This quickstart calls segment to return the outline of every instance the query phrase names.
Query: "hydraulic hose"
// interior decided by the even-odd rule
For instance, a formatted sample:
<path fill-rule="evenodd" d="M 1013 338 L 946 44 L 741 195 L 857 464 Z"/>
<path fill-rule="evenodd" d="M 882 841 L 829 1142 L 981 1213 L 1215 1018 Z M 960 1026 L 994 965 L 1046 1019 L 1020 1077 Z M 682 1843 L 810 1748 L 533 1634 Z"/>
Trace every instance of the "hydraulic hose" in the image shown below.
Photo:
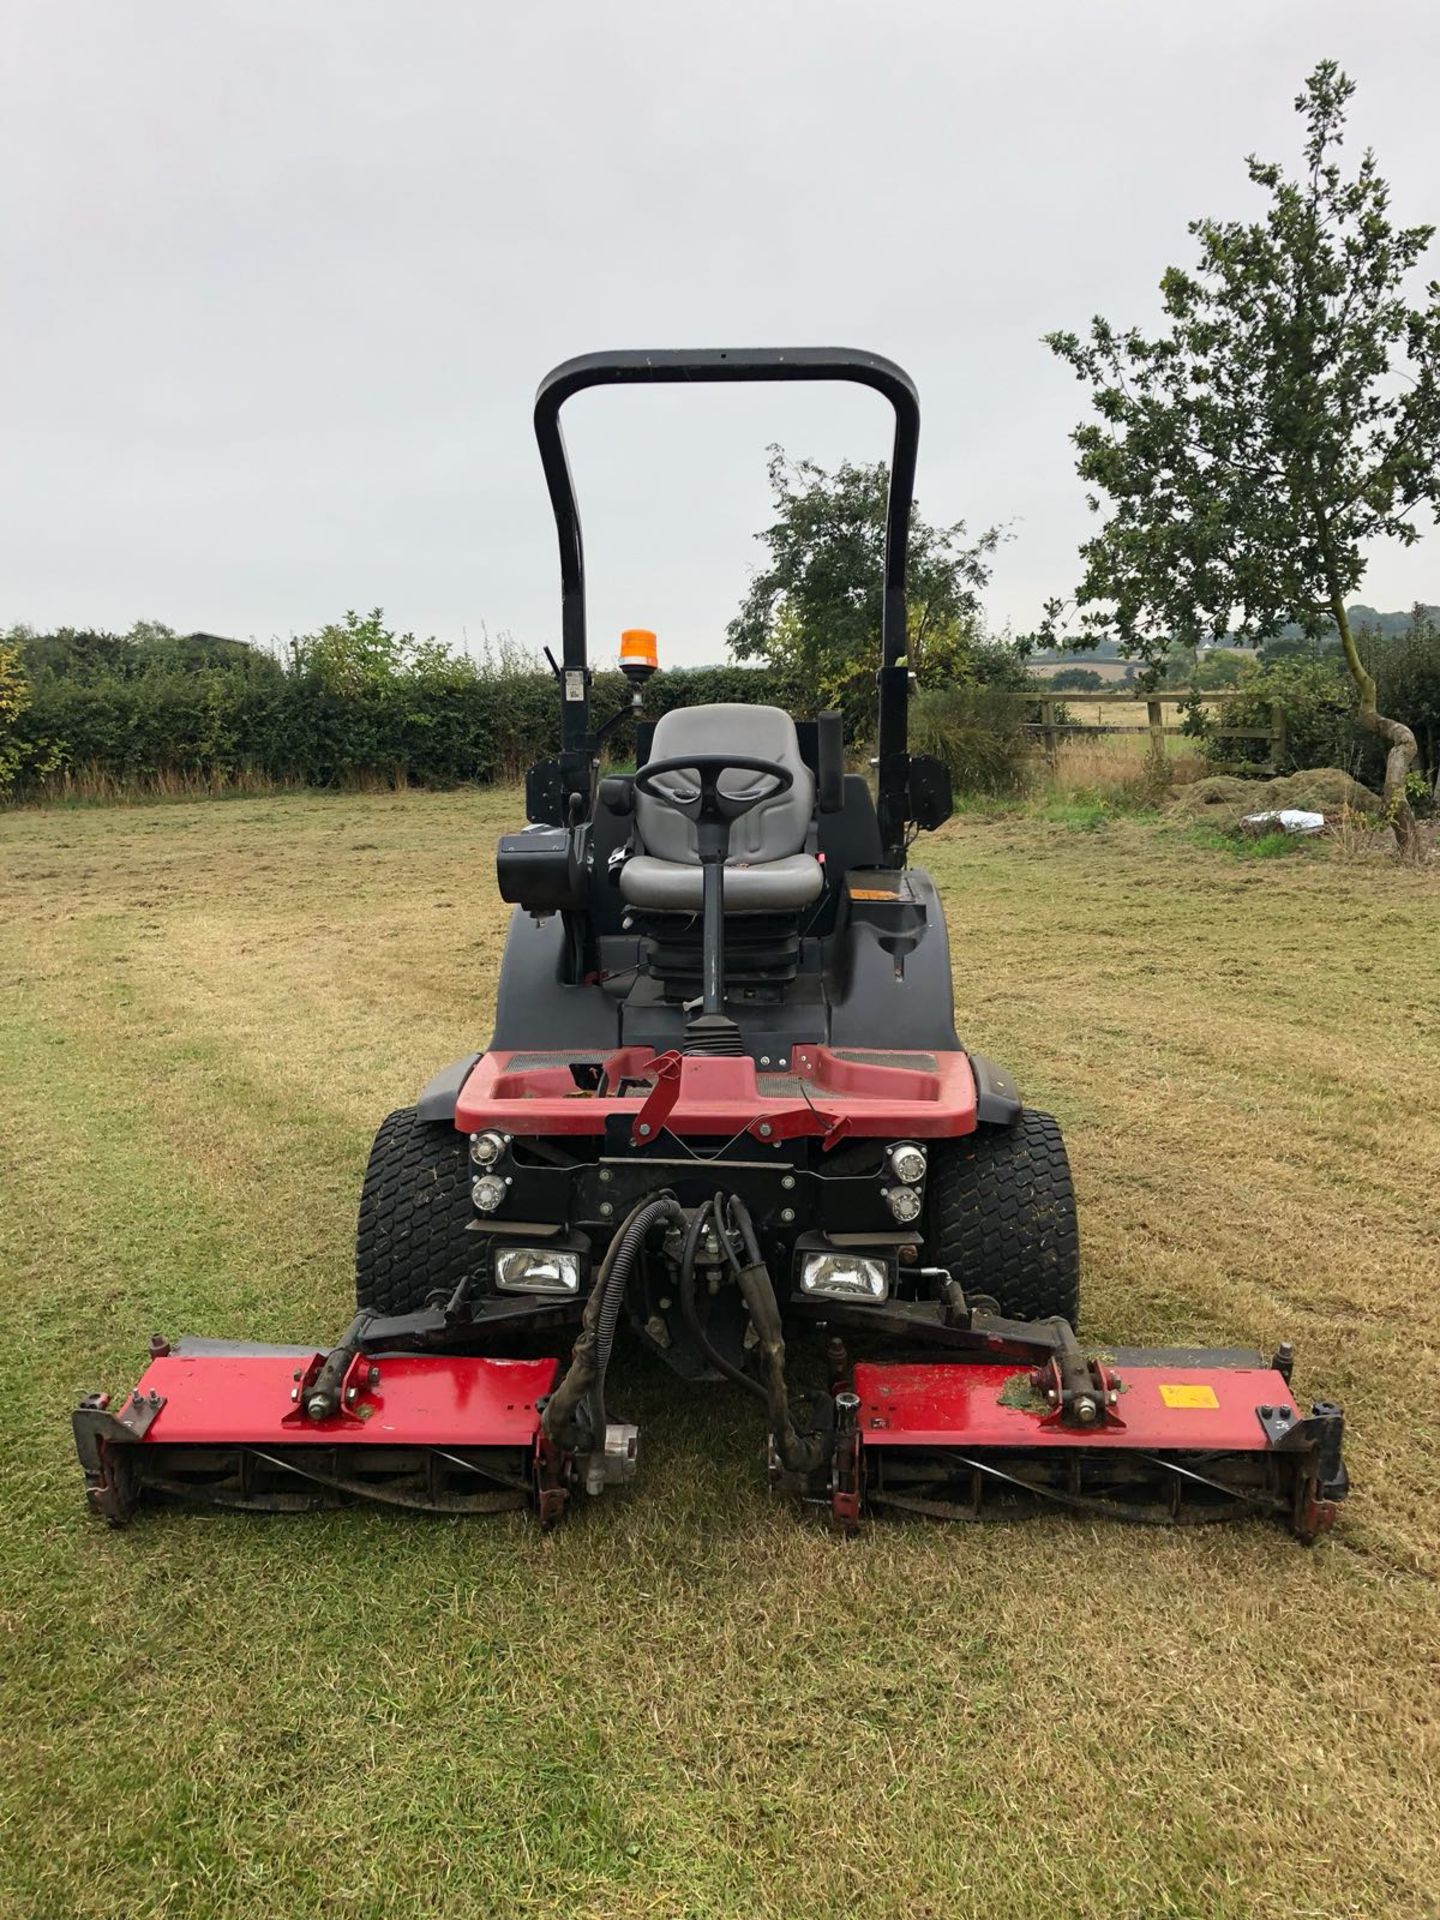
<path fill-rule="evenodd" d="M 830 1435 L 812 1432 L 802 1437 L 795 1425 L 785 1374 L 786 1355 L 781 1316 L 771 1278 L 761 1256 L 749 1211 L 739 1196 L 730 1196 L 729 1213 L 746 1251 L 746 1266 L 737 1268 L 736 1279 L 757 1337 L 774 1445 L 783 1466 L 792 1473 L 811 1474 L 829 1465 L 831 1454 Z"/>
<path fill-rule="evenodd" d="M 622 1302 L 635 1260 L 651 1228 L 662 1218 L 684 1219 L 674 1195 L 663 1191 L 640 1200 L 614 1234 L 587 1302 L 570 1365 L 545 1407 L 541 1422 L 546 1435 L 566 1446 L 578 1445 L 577 1417 L 582 1401 L 588 1401 L 592 1445 L 603 1446 L 606 1422 L 604 1384 Z"/>
<path fill-rule="evenodd" d="M 700 1241 L 708 1221 L 714 1218 L 718 1238 L 724 1242 L 724 1227 L 717 1217 L 719 1195 L 713 1200 L 704 1202 L 695 1212 L 686 1235 L 680 1263 L 679 1292 L 682 1312 L 686 1325 L 703 1357 L 725 1377 L 768 1403 L 768 1394 L 763 1384 L 727 1359 L 711 1341 L 706 1327 L 699 1313 L 695 1289 L 695 1269 Z"/>

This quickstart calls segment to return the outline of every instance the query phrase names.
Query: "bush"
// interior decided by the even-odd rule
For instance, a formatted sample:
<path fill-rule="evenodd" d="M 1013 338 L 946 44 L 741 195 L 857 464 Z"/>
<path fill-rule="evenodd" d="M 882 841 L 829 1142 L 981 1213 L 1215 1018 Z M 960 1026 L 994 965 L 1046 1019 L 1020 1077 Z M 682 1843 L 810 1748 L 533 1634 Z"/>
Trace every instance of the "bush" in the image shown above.
<path fill-rule="evenodd" d="M 910 715 L 910 745 L 915 752 L 932 755 L 947 765 L 956 791 L 1010 794 L 1023 790 L 1028 778 L 1029 737 L 1025 728 L 1025 708 L 1006 697 L 1006 690 L 984 685 L 972 684 L 923 689 L 913 697 Z"/>
<path fill-rule="evenodd" d="M 1292 653 L 1243 669 L 1237 689 L 1244 697 L 1226 704 L 1226 721 L 1245 728 L 1269 725 L 1271 700 L 1279 702 L 1286 719 L 1286 751 L 1277 770 L 1282 773 L 1318 766 L 1342 767 L 1366 785 L 1378 788 L 1384 780 L 1384 751 L 1376 737 L 1358 724 L 1356 694 L 1341 654 L 1331 652 L 1309 657 Z M 1356 635 L 1362 658 L 1375 678 L 1379 710 L 1405 722 L 1415 733 L 1420 756 L 1417 771 L 1426 787 L 1433 789 L 1440 767 L 1440 629 L 1427 609 L 1416 607 L 1405 630 L 1395 635 L 1367 629 Z M 1227 740 L 1211 718 L 1193 709 L 1187 718 L 1186 727 L 1199 735 L 1212 762 L 1264 764 L 1268 751 L 1265 740 Z"/>
<path fill-rule="evenodd" d="M 1365 631 L 1360 640 L 1362 655 L 1376 678 L 1379 709 L 1403 719 L 1414 731 L 1419 749 L 1419 770 L 1427 787 L 1433 790 L 1440 779 L 1440 630 L 1430 609 L 1418 606 L 1412 611 L 1408 627 L 1399 635 Z"/>
<path fill-rule="evenodd" d="M 4 795 L 12 785 L 23 764 L 23 753 L 19 733 L 19 724 L 29 705 L 30 689 L 22 666 L 20 646 L 0 638 L 0 795 Z"/>
<path fill-rule="evenodd" d="M 1316 766 L 1339 767 L 1365 779 L 1368 741 L 1355 720 L 1355 692 L 1342 662 L 1288 658 L 1271 665 L 1248 664 L 1242 671 L 1235 699 L 1225 704 L 1223 725 L 1261 729 L 1271 725 L 1272 703 L 1279 703 L 1286 720 L 1286 747 L 1276 771 L 1283 773 Z M 1215 718 L 1196 707 L 1188 710 L 1184 726 L 1199 739 L 1211 763 L 1267 768 L 1271 745 L 1266 739 L 1237 739 L 1224 732 Z"/>

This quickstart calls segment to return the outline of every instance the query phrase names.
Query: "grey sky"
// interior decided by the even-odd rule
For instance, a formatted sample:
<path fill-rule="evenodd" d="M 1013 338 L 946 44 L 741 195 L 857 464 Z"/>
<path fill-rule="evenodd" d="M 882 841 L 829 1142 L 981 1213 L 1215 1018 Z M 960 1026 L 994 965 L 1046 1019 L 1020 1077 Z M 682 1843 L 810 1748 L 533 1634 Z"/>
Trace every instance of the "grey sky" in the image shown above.
<path fill-rule="evenodd" d="M 1159 271 L 1189 254 L 1186 219 L 1253 208 L 1241 156 L 1297 153 L 1292 97 L 1317 57 L 1337 56 L 1359 82 L 1351 141 L 1376 145 L 1403 219 L 1440 219 L 1440 10 L 1430 1 L 1044 0 L 985 7 L 952 0 L 733 0 L 703 8 L 665 0 L 357 4 L 355 0 L 5 0 L 0 10 L 0 243 L 5 293 L 0 382 L 0 620 L 126 627 L 137 617 L 267 639 L 380 602 L 400 625 L 454 639 L 507 629 L 528 645 L 555 638 L 558 597 L 553 535 L 528 419 L 535 383 L 554 361 L 595 347 L 822 343 L 867 346 L 896 358 L 918 378 L 924 410 L 919 493 L 931 518 L 1016 522 L 987 599 L 993 623 L 1028 627 L 1048 593 L 1070 587 L 1087 518 L 1066 440 L 1083 394 L 1037 342 L 1046 327 L 1151 318 Z M 590 561 L 592 650 L 603 657 L 622 624 L 654 625 L 670 662 L 718 658 L 766 516 L 765 443 L 823 460 L 878 457 L 888 444 L 883 402 L 856 389 L 585 394 L 565 414 Z M 1384 607 L 1440 598 L 1440 539 L 1376 558 L 1363 597 Z"/>

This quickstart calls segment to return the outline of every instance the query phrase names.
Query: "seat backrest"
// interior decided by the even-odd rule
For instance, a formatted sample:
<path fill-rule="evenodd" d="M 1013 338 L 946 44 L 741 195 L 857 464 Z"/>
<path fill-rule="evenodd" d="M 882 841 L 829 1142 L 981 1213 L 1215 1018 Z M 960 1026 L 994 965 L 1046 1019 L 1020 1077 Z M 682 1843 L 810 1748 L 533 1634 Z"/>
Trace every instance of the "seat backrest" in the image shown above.
<path fill-rule="evenodd" d="M 739 703 L 718 703 L 670 710 L 656 722 L 650 756 L 653 761 L 679 758 L 688 752 L 716 755 L 731 751 L 743 756 L 765 758 L 783 766 L 795 776 L 792 788 L 762 802 L 731 825 L 730 857 L 752 864 L 783 858 L 803 851 L 814 810 L 815 779 L 801 758 L 793 720 L 780 708 Z M 636 827 L 646 853 L 687 866 L 699 864 L 694 825 L 683 814 L 637 791 L 635 798 Z M 738 795 L 774 789 L 776 783 L 768 776 L 736 770 L 721 779 L 721 790 Z M 689 797 L 696 790 L 696 782 L 675 773 L 661 776 L 655 784 Z"/>

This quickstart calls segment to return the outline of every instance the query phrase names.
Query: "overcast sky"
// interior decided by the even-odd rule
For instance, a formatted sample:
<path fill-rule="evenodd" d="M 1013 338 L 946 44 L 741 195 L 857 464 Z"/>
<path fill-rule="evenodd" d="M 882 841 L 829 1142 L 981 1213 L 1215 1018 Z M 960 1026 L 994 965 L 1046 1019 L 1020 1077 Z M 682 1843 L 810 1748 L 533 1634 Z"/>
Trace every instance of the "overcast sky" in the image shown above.
<path fill-rule="evenodd" d="M 1187 218 L 1254 212 L 1242 155 L 1296 156 L 1295 93 L 1317 58 L 1337 56 L 1359 83 L 1350 140 L 1376 146 L 1402 219 L 1440 219 L 1440 6 L 1426 0 L 1031 0 L 730 0 L 702 7 L 679 0 L 143 0 L 0 0 L 0 621 L 127 628 L 137 617 L 267 640 L 378 602 L 398 625 L 456 640 L 507 630 L 530 647 L 557 638 L 555 541 L 529 421 L 535 384 L 553 362 L 602 347 L 843 343 L 889 354 L 916 376 L 924 409 L 918 496 L 930 519 L 1014 523 L 986 601 L 993 625 L 1027 629 L 1047 595 L 1070 589 L 1087 518 L 1067 439 L 1083 394 L 1037 336 L 1101 312 L 1119 323 L 1150 321 L 1161 269 L 1191 257 Z M 591 653 L 603 659 L 623 624 L 657 627 L 670 662 L 717 659 L 767 516 L 766 443 L 829 462 L 887 451 L 885 404 L 859 389 L 770 389 L 587 393 L 565 412 L 590 561 Z M 1363 597 L 1385 608 L 1440 598 L 1440 537 L 1376 556 Z"/>

